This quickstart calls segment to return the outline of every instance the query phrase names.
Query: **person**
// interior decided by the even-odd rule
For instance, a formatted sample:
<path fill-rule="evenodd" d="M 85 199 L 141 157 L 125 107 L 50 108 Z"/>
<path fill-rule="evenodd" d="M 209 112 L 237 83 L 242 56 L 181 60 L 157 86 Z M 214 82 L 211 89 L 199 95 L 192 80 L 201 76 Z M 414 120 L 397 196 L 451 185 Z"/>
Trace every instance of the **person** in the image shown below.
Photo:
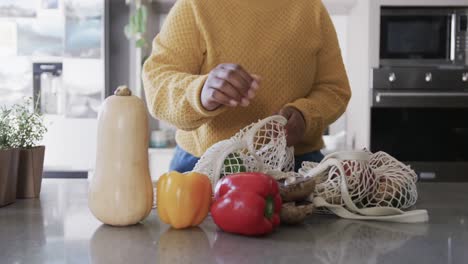
<path fill-rule="evenodd" d="M 286 128 L 288 146 L 295 146 L 296 170 L 304 160 L 319 162 L 323 157 L 320 151 L 324 146 L 322 136 L 325 129 L 345 112 L 351 93 L 334 26 L 321 0 L 178 0 L 170 11 L 160 32 L 154 39 L 152 53 L 143 66 L 143 82 L 150 113 L 156 118 L 177 126 L 176 138 L 177 148 L 169 169 L 181 172 L 191 171 L 198 160 L 210 146 L 233 135 L 245 126 L 276 113 L 283 115 L 288 121 Z"/>

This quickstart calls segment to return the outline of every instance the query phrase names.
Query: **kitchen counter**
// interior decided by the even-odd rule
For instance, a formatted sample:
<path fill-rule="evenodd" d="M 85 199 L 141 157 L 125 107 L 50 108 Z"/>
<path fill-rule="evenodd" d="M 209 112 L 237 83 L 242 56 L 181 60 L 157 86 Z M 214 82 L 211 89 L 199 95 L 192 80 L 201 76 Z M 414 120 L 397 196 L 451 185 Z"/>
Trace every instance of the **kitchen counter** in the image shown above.
<path fill-rule="evenodd" d="M 333 216 L 313 215 L 302 226 L 282 227 L 272 235 L 260 238 L 250 238 L 223 233 L 217 229 L 211 218 L 207 218 L 200 227 L 181 231 L 173 230 L 159 221 L 155 211 L 141 224 L 132 227 L 118 228 L 103 225 L 94 218 L 87 207 L 87 181 L 74 179 L 44 179 L 41 199 L 19 200 L 14 204 L 0 209 L 0 264 L 41 263 L 92 263 L 96 264 L 141 263 L 291 263 L 349 264 L 378 263 L 432 263 L 439 264 L 468 263 L 468 184 L 432 183 L 419 184 L 420 198 L 417 207 L 429 209 L 430 222 L 425 224 L 405 224 L 353 221 L 339 219 Z"/>

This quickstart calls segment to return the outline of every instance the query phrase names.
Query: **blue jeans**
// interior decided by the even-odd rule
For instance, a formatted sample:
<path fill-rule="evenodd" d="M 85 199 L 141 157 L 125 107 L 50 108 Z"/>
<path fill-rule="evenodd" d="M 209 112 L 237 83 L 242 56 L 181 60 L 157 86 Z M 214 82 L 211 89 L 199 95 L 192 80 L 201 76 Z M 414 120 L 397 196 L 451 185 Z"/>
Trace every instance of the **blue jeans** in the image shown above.
<path fill-rule="evenodd" d="M 199 159 L 196 157 L 188 153 L 178 146 L 176 146 L 175 153 L 170 165 L 170 171 L 177 171 L 181 173 L 192 171 Z M 320 151 L 316 151 L 300 155 L 295 157 L 295 169 L 296 171 L 300 168 L 303 161 L 319 162 L 325 157 Z"/>

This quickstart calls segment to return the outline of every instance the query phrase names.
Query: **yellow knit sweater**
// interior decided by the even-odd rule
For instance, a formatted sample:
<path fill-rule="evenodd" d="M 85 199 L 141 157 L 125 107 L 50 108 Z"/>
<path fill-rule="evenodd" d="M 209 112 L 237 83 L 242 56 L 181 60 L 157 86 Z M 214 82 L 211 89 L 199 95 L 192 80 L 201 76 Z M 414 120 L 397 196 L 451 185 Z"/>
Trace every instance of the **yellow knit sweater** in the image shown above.
<path fill-rule="evenodd" d="M 200 157 L 212 144 L 230 137 L 247 125 L 273 114 L 286 105 L 294 106 L 301 111 L 306 121 L 306 134 L 301 143 L 296 146 L 296 154 L 301 154 L 323 148 L 322 134 L 325 128 L 339 117 L 345 110 L 351 94 L 339 47 L 335 30 L 329 15 L 320 0 L 178 0 L 168 16 L 160 32 L 154 40 L 152 54 L 145 63 L 143 71 L 143 78 L 146 95 L 150 111 L 155 118 L 169 122 L 178 128 L 176 140 L 180 147 L 195 156 Z M 256 96 L 246 108 L 240 107 L 234 108 L 222 107 L 214 111 L 206 111 L 201 104 L 200 98 L 201 90 L 210 71 L 220 63 L 234 63 L 242 65 L 248 72 L 261 76 L 262 82 Z"/>

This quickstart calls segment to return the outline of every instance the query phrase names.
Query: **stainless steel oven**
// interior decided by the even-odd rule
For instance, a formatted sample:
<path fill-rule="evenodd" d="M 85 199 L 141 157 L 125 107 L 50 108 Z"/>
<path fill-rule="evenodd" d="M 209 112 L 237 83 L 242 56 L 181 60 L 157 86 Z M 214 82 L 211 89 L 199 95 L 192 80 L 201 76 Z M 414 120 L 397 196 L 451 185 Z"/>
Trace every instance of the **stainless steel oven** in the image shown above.
<path fill-rule="evenodd" d="M 448 8 L 438 7 L 382 7 L 381 12 L 380 37 L 380 64 L 383 66 L 418 66 L 455 67 L 462 67 L 468 64 L 468 36 L 467 32 L 468 22 L 468 7 L 452 7 Z"/>
<path fill-rule="evenodd" d="M 372 80 L 371 135 L 371 151 L 383 150 L 393 155 L 398 159 L 410 164 L 418 173 L 422 181 L 468 181 L 468 68 L 460 69 L 444 69 L 421 67 L 382 67 L 372 71 Z"/>

